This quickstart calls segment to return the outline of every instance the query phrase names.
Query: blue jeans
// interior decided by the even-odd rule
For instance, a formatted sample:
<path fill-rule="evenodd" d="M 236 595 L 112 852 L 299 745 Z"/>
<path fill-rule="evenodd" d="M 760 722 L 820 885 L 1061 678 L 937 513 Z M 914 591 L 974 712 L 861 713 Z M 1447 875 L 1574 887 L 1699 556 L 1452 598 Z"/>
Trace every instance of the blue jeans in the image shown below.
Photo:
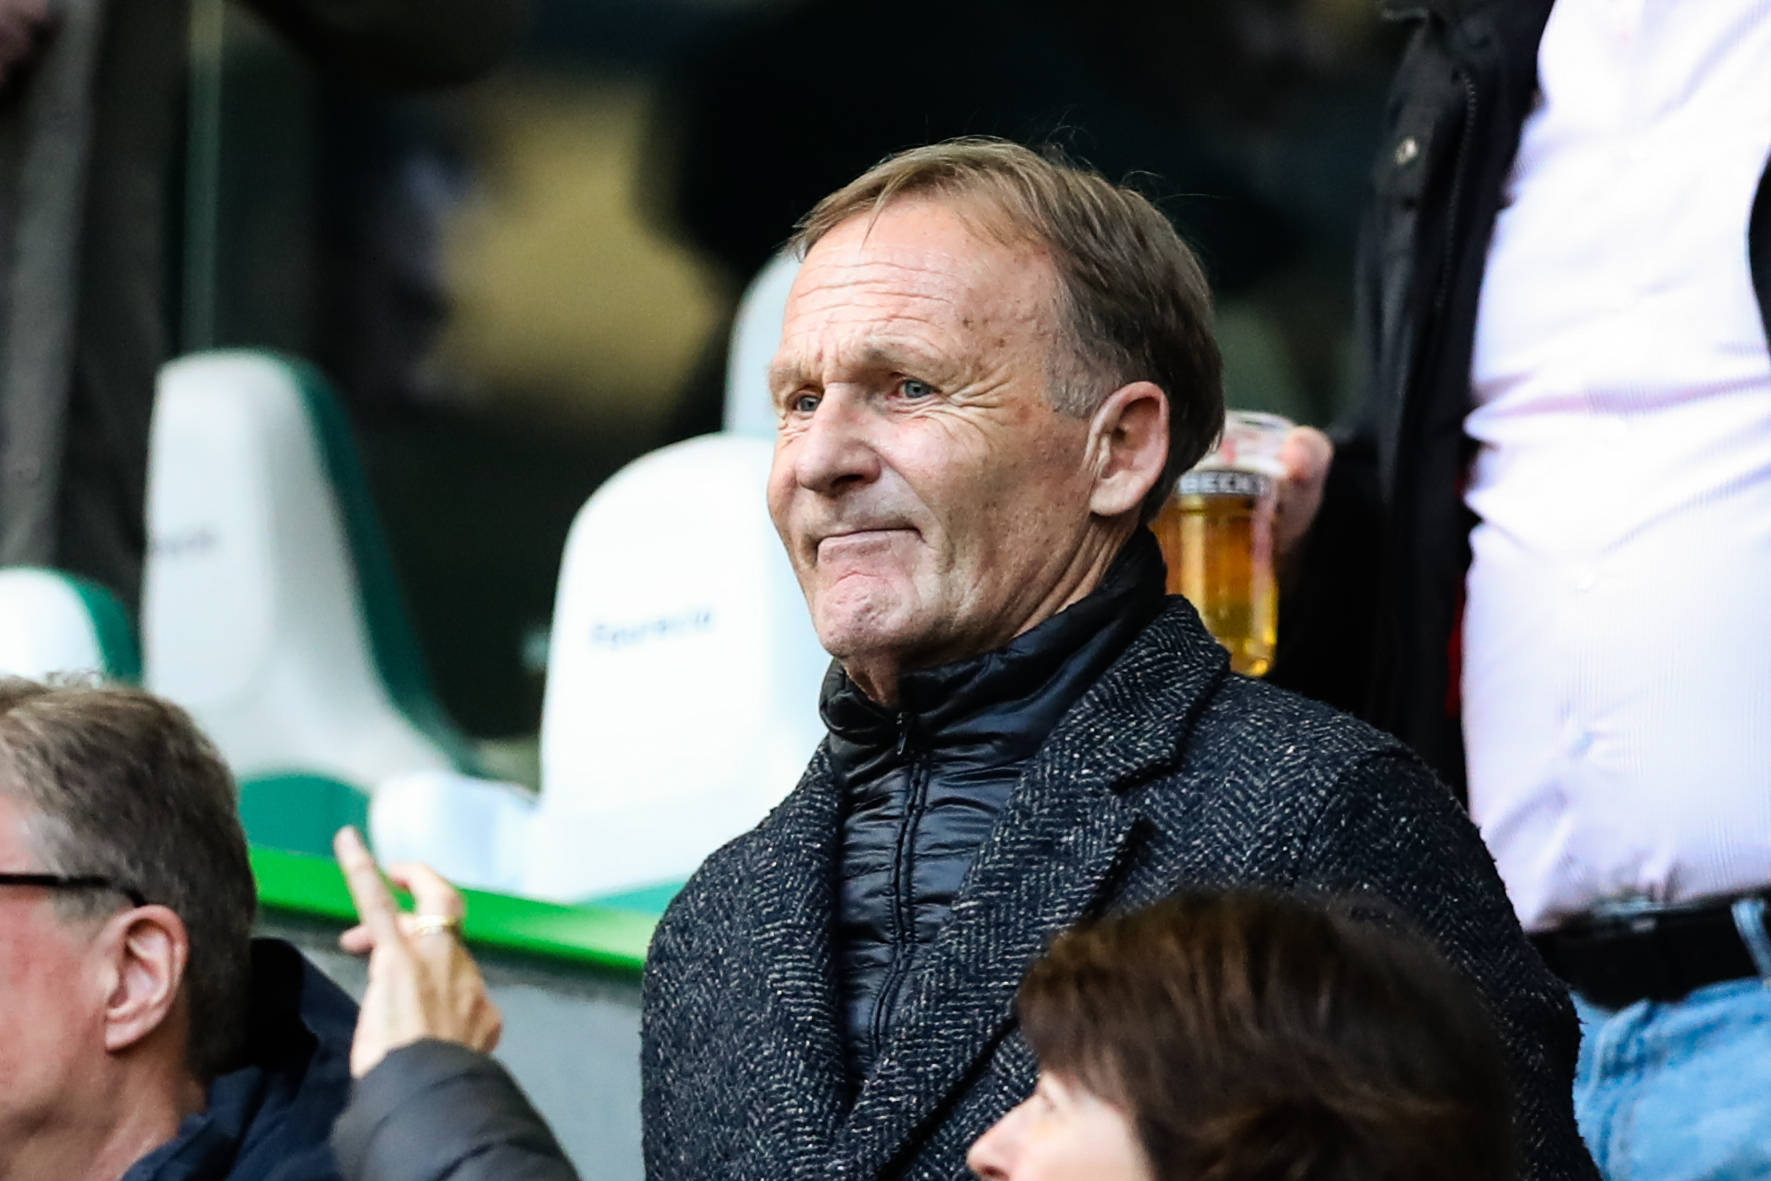
<path fill-rule="evenodd" d="M 1607 1181 L 1726 1181 L 1771 1177 L 1771 980 L 1751 978 L 1704 987 L 1673 1003 L 1639 1002 L 1614 1011 L 1598 1008 L 1574 996 L 1583 1035 L 1575 1085 L 1575 1110 L 1581 1133 Z"/>

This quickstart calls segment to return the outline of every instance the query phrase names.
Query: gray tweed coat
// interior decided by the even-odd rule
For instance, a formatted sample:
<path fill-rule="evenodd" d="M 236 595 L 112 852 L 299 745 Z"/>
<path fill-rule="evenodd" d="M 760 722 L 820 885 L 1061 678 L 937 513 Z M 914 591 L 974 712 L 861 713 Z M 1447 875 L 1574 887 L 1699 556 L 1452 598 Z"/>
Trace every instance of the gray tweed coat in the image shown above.
<path fill-rule="evenodd" d="M 893 1038 L 857 1092 L 846 1078 L 832 932 L 842 796 L 821 750 L 797 788 L 764 822 L 711 857 L 670 907 L 653 941 L 645 982 L 642 1049 L 646 1170 L 651 1179 L 960 1178 L 969 1142 L 1031 1091 L 1036 1063 L 1014 1025 L 1013 999 L 1020 977 L 1056 931 L 1087 916 L 1138 906 L 1185 887 L 1243 884 L 1381 895 L 1411 915 L 1480 987 L 1500 1027 L 1515 1081 L 1524 1178 L 1597 1178 L 1575 1129 L 1570 1096 L 1578 1032 L 1567 995 L 1525 940 L 1477 833 L 1444 787 L 1394 739 L 1308 700 L 1227 672 L 1225 658 L 1184 600 L 1174 599 L 1070 711 L 1032 762 L 971 869 L 946 927 L 915 968 Z"/>

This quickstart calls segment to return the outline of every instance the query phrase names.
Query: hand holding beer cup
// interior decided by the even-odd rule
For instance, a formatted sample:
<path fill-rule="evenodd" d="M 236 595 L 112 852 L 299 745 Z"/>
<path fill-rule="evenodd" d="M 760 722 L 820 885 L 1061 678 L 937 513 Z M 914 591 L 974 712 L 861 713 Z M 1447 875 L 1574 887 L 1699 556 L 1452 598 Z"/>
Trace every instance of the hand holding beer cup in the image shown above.
<path fill-rule="evenodd" d="M 1292 427 L 1280 446 L 1278 457 L 1282 474 L 1277 485 L 1273 537 L 1276 563 L 1282 575 L 1307 534 L 1320 508 L 1327 477 L 1335 448 L 1327 435 L 1313 426 Z"/>
<path fill-rule="evenodd" d="M 1182 477 L 1153 525 L 1169 567 L 1168 590 L 1190 599 L 1211 634 L 1229 650 L 1233 670 L 1261 677 L 1271 668 L 1277 638 L 1278 594 L 1275 561 L 1291 553 L 1308 529 L 1318 507 L 1333 447 L 1321 432 L 1298 427 L 1279 415 L 1230 411 L 1217 447 Z"/>

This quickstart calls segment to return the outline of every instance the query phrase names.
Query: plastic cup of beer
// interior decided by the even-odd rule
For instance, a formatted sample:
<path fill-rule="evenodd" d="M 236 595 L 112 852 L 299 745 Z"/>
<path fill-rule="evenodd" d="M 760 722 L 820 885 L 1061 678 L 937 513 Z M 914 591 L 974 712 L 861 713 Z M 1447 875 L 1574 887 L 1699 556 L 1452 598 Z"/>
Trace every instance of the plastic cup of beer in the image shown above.
<path fill-rule="evenodd" d="M 1227 415 L 1224 431 L 1213 451 L 1179 478 L 1172 494 L 1152 524 L 1168 566 L 1168 591 L 1185 596 L 1199 613 L 1207 629 L 1229 651 L 1231 668 L 1247 675 L 1262 676 L 1271 668 L 1277 637 L 1278 592 L 1274 573 L 1272 535 L 1277 483 L 1283 472 L 1278 452 L 1293 423 L 1275 414 L 1233 411 Z"/>

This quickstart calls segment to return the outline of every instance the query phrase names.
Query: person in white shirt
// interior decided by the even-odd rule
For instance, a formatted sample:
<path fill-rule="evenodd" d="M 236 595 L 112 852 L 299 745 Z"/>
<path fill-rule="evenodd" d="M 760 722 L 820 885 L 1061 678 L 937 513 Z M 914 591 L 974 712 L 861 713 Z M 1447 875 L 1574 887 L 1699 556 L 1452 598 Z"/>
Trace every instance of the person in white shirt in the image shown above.
<path fill-rule="evenodd" d="M 1276 679 L 1350 707 L 1409 740 L 1450 782 L 1462 786 L 1525 927 L 1575 992 L 1587 1033 L 1575 1102 L 1589 1146 L 1608 1176 L 1759 1177 L 1771 1170 L 1771 947 L 1764 920 L 1771 860 L 1771 460 L 1771 2 L 1732 0 L 1690 6 L 1643 0 L 1428 0 L 1405 6 L 1422 21 L 1395 86 L 1363 251 L 1360 290 L 1374 391 L 1361 424 L 1334 441 L 1304 429 L 1291 440 L 1287 519 L 1294 575 Z"/>

